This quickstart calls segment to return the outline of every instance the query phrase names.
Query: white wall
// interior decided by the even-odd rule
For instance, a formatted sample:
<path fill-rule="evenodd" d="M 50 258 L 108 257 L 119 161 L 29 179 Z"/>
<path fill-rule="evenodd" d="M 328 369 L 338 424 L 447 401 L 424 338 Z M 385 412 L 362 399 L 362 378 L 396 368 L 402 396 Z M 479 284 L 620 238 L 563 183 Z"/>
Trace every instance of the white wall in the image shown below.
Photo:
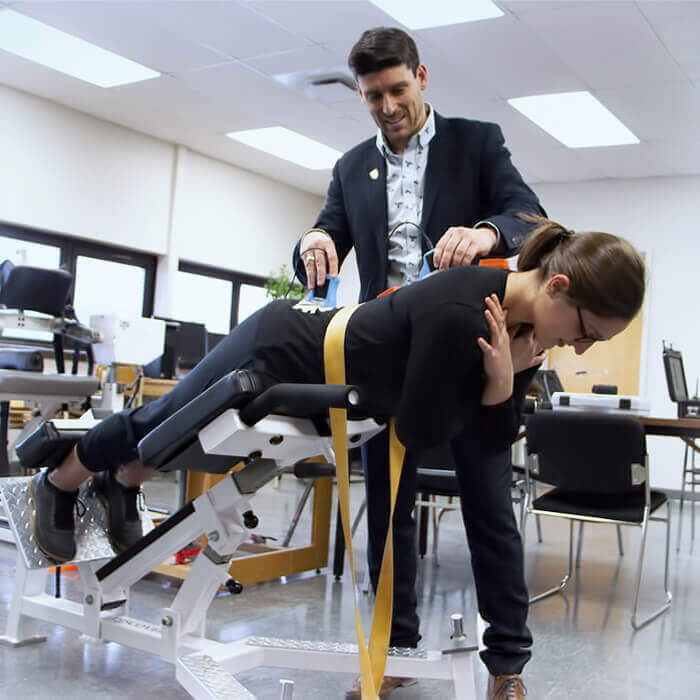
<path fill-rule="evenodd" d="M 324 199 L 199 154 L 8 87 L 0 86 L 0 150 L 3 166 L 0 170 L 0 220 L 156 254 L 159 258 L 156 303 L 157 312 L 168 316 L 174 273 L 179 258 L 265 276 L 291 261 L 291 249 L 298 236 L 314 222 Z"/>
<path fill-rule="evenodd" d="M 662 360 L 662 340 L 666 340 L 682 351 L 690 393 L 694 393 L 696 380 L 700 373 L 700 316 L 698 309 L 698 281 L 700 274 L 700 176 L 607 180 L 568 184 L 537 184 L 536 190 L 550 217 L 574 229 L 607 231 L 626 237 L 649 256 L 650 264 L 647 297 L 646 356 L 642 358 L 642 384 L 651 403 L 651 411 L 654 416 L 676 417 L 676 407 L 668 397 Z M 649 440 L 653 485 L 666 488 L 680 489 L 683 447 L 679 439 L 652 436 Z"/>
<path fill-rule="evenodd" d="M 170 202 L 173 149 L 171 145 L 30 95 L 0 85 L 0 150 L 3 166 L 0 170 L 0 220 L 6 221 L 155 253 L 165 253 Z"/>
<path fill-rule="evenodd" d="M 173 233 L 180 257 L 197 262 L 265 276 L 278 271 L 282 264 L 290 266 L 292 243 L 312 225 L 323 203 L 323 199 L 201 155 L 186 151 L 181 170 L 182 179 L 178 184 L 178 201 L 173 223 Z"/>

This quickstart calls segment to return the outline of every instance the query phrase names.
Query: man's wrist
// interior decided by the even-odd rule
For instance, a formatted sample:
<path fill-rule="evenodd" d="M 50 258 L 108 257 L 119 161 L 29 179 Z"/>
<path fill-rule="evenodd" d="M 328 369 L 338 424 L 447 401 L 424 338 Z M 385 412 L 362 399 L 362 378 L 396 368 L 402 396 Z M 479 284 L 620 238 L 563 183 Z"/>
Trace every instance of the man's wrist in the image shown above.
<path fill-rule="evenodd" d="M 476 223 L 473 228 L 478 229 L 485 229 L 489 230 L 494 233 L 494 240 L 493 244 L 488 252 L 492 252 L 498 245 L 501 239 L 500 229 L 493 223 L 487 220 L 481 220 Z"/>
<path fill-rule="evenodd" d="M 303 243 L 304 238 L 310 234 L 315 233 L 319 233 L 324 235 L 330 239 L 332 240 L 332 237 L 325 230 L 318 228 L 312 228 L 304 233 L 302 236 L 300 243 Z"/>

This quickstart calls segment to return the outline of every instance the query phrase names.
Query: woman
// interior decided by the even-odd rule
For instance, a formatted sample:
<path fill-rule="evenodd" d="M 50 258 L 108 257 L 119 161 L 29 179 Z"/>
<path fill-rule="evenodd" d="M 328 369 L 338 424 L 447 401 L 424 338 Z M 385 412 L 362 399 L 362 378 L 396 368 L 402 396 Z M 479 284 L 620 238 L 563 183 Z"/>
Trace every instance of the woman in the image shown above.
<path fill-rule="evenodd" d="M 484 455 L 503 449 L 515 436 L 524 391 L 547 348 L 571 344 L 579 355 L 595 342 L 609 339 L 624 329 L 642 306 L 645 280 L 644 264 L 638 252 L 625 240 L 600 232 L 574 233 L 547 219 L 526 217 L 538 225 L 521 248 L 517 272 L 475 267 L 452 268 L 362 305 L 348 323 L 345 346 L 347 382 L 361 387 L 367 413 L 378 418 L 396 417 L 397 435 L 410 451 L 451 441 L 458 471 L 461 445 L 476 442 Z M 225 374 L 235 369 L 253 369 L 267 386 L 277 382 L 324 383 L 323 341 L 326 328 L 336 310 L 305 314 L 287 301 L 273 302 L 238 326 L 169 393 L 153 403 L 109 417 L 84 436 L 56 470 L 39 472 L 29 484 L 34 508 L 33 530 L 39 549 L 59 563 L 74 558 L 73 511 L 79 485 L 92 475 L 97 492 L 107 506 L 110 537 L 119 549 L 126 548 L 142 535 L 136 504 L 139 485 L 153 473 L 138 461 L 137 443 L 151 430 Z"/>

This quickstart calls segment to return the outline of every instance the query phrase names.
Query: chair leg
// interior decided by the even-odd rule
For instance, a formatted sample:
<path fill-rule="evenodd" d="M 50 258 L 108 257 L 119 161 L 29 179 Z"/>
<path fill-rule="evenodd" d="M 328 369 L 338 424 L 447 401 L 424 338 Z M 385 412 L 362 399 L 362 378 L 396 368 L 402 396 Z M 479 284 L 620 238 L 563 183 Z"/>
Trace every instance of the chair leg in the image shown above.
<path fill-rule="evenodd" d="M 619 556 L 624 556 L 623 540 L 622 539 L 621 525 L 619 524 L 618 523 L 616 527 L 617 531 L 618 547 L 619 552 Z"/>
<path fill-rule="evenodd" d="M 688 453 L 689 447 L 686 443 L 684 452 L 683 471 L 681 489 L 680 497 L 679 516 L 678 534 L 677 543 L 677 551 L 680 551 L 682 528 L 682 516 L 684 504 L 684 496 L 685 492 L 688 458 Z"/>
<path fill-rule="evenodd" d="M 695 452 L 693 449 L 691 456 L 691 480 L 692 490 L 691 513 L 691 540 L 694 540 L 695 536 L 695 513 L 696 495 L 697 475 L 695 469 Z M 688 449 L 688 445 L 686 445 L 686 449 Z"/>
<path fill-rule="evenodd" d="M 666 502 L 667 514 L 666 518 L 652 518 L 655 520 L 666 521 L 666 544 L 664 578 L 665 603 L 652 613 L 641 620 L 638 619 L 639 600 L 641 584 L 643 565 L 648 527 L 648 521 L 652 519 L 646 512 L 642 526 L 642 534 L 637 572 L 634 608 L 631 618 L 632 627 L 636 630 L 638 630 L 645 626 L 669 609 L 672 599 L 672 595 L 668 587 L 669 552 L 670 546 L 671 513 L 670 502 Z"/>
<path fill-rule="evenodd" d="M 579 525 L 579 531 L 577 547 L 576 560 L 575 568 L 578 569 L 580 568 L 580 562 L 583 542 L 584 522 L 580 520 Z"/>
<path fill-rule="evenodd" d="M 582 520 L 579 524 L 579 532 L 575 568 L 579 570 L 580 565 L 583 541 L 584 522 Z M 624 557 L 623 539 L 622 541 L 621 524 L 616 524 L 619 555 Z"/>
<path fill-rule="evenodd" d="M 558 585 L 529 599 L 529 604 L 532 604 L 559 592 L 564 588 L 571 577 L 573 566 L 573 541 L 574 521 L 570 519 L 569 536 L 568 569 L 567 573 Z"/>

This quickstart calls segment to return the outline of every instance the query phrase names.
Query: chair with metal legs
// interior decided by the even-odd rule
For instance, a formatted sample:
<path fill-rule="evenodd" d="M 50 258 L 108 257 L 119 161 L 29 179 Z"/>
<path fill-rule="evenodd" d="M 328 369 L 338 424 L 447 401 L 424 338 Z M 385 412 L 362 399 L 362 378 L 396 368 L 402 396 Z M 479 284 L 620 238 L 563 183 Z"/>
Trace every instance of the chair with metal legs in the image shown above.
<path fill-rule="evenodd" d="M 558 585 L 532 597 L 530 602 L 534 603 L 562 590 L 572 576 L 574 563 L 574 547 L 573 536 L 574 522 L 591 522 L 640 527 L 642 531 L 631 622 L 636 630 L 652 621 L 670 607 L 672 598 L 668 584 L 670 533 L 670 504 L 665 493 L 651 489 L 649 483 L 649 468 L 644 428 L 635 417 L 594 412 L 540 411 L 529 418 L 527 426 L 528 460 L 526 478 L 528 486 L 533 479 L 552 485 L 551 489 L 528 504 L 524 518 L 531 514 L 564 518 L 570 521 L 569 534 L 568 570 Z M 664 603 L 644 618 L 639 619 L 639 600 L 648 526 L 650 520 L 666 523 L 666 546 L 664 570 Z M 666 516 L 654 515 L 664 504 L 666 508 Z"/>
<path fill-rule="evenodd" d="M 672 402 L 677 403 L 678 418 L 695 417 L 700 417 L 700 401 L 697 396 L 692 398 L 688 397 L 688 392 L 682 356 L 681 352 L 673 349 L 671 345 L 666 345 L 664 340 L 663 355 L 663 360 L 669 396 Z M 692 491 L 691 516 L 691 539 L 695 538 L 695 511 L 694 506 L 697 486 L 700 485 L 700 467 L 696 467 L 695 456 L 700 450 L 696 440 L 692 438 L 682 437 L 685 444 L 680 501 L 677 550 L 681 549 L 682 517 L 687 487 Z"/>

